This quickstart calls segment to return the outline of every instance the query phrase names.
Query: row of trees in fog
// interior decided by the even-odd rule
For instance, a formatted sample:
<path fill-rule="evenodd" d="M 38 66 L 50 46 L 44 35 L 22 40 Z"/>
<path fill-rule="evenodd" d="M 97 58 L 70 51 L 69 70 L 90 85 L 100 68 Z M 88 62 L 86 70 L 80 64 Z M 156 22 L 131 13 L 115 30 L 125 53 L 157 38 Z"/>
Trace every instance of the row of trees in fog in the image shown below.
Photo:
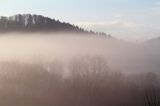
<path fill-rule="evenodd" d="M 0 85 L 1 83 L 0 92 L 0 105 L 7 106 L 21 106 L 19 105 L 28 106 L 160 106 L 160 93 L 159 76 L 153 73 L 144 73 L 140 74 L 128 75 L 113 71 L 108 65 L 106 60 L 100 56 L 96 56 L 94 57 L 81 57 L 73 59 L 69 62 L 67 66 L 65 66 L 59 62 L 53 62 L 49 67 L 49 68 L 43 65 L 31 64 L 27 64 L 15 62 L 9 63 L 1 63 L 0 66 L 1 71 L 0 76 Z M 64 75 L 64 71 L 68 73 Z"/>

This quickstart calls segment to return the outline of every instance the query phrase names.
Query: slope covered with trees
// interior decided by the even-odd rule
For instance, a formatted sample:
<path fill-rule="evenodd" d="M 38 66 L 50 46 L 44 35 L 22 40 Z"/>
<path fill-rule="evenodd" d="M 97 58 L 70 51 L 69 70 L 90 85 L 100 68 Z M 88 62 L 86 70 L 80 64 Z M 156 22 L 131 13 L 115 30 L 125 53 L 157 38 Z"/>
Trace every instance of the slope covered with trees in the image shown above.
<path fill-rule="evenodd" d="M 81 28 L 77 26 L 73 25 L 69 23 L 63 22 L 59 22 L 61 21 L 57 20 L 42 16 L 43 15 L 39 15 L 23 14 L 20 14 L 16 15 L 8 17 L 3 17 L 5 16 L 0 17 L 0 32 L 13 32 L 11 31 L 32 32 L 63 32 L 83 34 L 90 34 L 97 35 L 110 36 L 106 34 L 105 33 L 101 32 L 88 31 Z"/>
<path fill-rule="evenodd" d="M 159 102 L 160 98 L 160 88 L 159 83 L 160 85 L 159 75 L 152 73 L 134 74 L 127 76 L 121 73 L 117 73 L 112 71 L 104 58 L 105 57 L 98 56 L 94 57 L 79 57 L 72 59 L 69 63 L 66 68 L 71 73 L 67 76 L 63 75 L 65 69 L 62 62 L 54 62 L 47 67 L 51 67 L 46 69 L 46 66 L 35 64 L 28 64 L 13 62 L 0 63 L 0 84 L 2 85 L 0 91 L 0 105 L 5 106 L 160 106 Z"/>

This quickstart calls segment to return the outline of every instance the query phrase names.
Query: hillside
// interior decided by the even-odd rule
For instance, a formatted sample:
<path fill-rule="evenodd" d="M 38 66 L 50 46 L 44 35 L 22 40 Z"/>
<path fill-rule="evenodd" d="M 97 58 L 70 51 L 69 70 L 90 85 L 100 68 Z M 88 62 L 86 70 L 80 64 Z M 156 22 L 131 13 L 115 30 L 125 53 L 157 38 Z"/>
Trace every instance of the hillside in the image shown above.
<path fill-rule="evenodd" d="M 57 20 L 42 16 L 43 15 L 39 15 L 23 14 L 19 14 L 17 15 L 12 16 L 8 17 L 2 16 L 0 18 L 0 32 L 11 32 L 15 31 L 26 32 L 64 32 L 84 34 L 90 34 L 97 35 L 110 36 L 106 34 L 105 33 L 101 32 L 88 31 L 81 28 L 77 26 L 73 25 L 69 23 L 63 22 L 59 22 L 61 21 Z"/>

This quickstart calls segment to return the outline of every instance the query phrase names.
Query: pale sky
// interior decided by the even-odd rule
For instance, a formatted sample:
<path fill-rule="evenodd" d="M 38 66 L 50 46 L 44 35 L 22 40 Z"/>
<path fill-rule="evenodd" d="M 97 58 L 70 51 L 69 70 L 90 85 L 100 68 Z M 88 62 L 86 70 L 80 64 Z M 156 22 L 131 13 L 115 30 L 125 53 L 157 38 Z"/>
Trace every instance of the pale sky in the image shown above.
<path fill-rule="evenodd" d="M 95 31 L 102 31 L 110 34 L 118 38 L 124 39 L 135 40 L 140 40 L 147 39 L 160 36 L 160 0 L 0 0 L 0 15 L 7 16 L 8 16 L 21 13 L 22 14 L 26 13 L 37 14 L 42 15 L 68 22 L 75 24 L 87 29 L 91 29 Z"/>

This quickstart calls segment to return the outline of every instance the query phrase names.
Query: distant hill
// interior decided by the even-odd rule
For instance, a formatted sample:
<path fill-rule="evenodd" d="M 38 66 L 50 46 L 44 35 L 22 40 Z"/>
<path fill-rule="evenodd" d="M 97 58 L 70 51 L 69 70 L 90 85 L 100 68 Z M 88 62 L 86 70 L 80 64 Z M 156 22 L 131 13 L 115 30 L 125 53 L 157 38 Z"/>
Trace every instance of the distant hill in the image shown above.
<path fill-rule="evenodd" d="M 0 32 L 10 32 L 14 31 L 31 32 L 63 32 L 75 33 L 86 34 L 90 34 L 106 36 L 111 36 L 102 32 L 98 32 L 90 31 L 85 30 L 77 26 L 73 25 L 69 23 L 63 22 L 59 22 L 61 21 L 57 20 L 42 16 L 43 15 L 39 15 L 23 14 L 19 14 L 12 16 L 8 17 L 2 16 L 0 18 Z"/>
<path fill-rule="evenodd" d="M 156 38 L 150 39 L 145 42 L 147 44 L 159 44 L 160 46 L 160 37 L 158 37 Z"/>

